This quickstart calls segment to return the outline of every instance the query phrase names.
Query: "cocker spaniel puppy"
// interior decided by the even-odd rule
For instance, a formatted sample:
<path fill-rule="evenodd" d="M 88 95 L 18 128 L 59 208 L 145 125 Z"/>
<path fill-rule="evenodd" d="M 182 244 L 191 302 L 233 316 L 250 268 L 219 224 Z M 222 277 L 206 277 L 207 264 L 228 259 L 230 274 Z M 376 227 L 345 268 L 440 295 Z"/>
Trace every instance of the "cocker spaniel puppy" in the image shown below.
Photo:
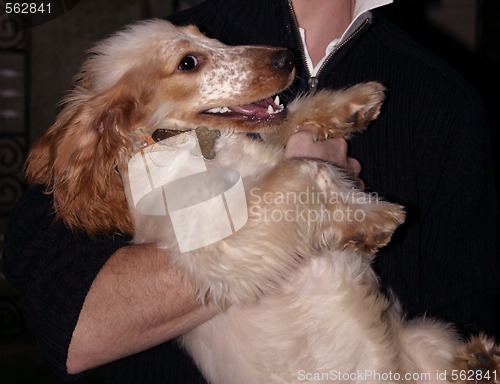
<path fill-rule="evenodd" d="M 283 157 L 288 137 L 306 124 L 316 126 L 318 141 L 330 137 L 347 137 L 362 130 L 378 116 L 384 97 L 384 86 L 374 81 L 335 91 L 323 91 L 300 97 L 284 108 L 275 95 L 289 86 L 294 79 L 294 55 L 286 49 L 260 46 L 229 46 L 201 34 L 194 26 L 178 27 L 160 19 L 136 23 L 93 46 L 55 123 L 30 151 L 25 172 L 31 184 L 44 184 L 53 195 L 56 215 L 71 228 L 85 230 L 91 234 L 134 233 L 134 242 L 154 242 L 170 251 L 172 263 L 192 280 L 201 301 L 215 303 L 222 313 L 179 338 L 210 382 L 221 383 L 363 382 L 498 382 L 499 351 L 493 340 L 481 336 L 465 343 L 450 326 L 427 318 L 406 322 L 396 303 L 381 294 L 371 263 L 377 250 L 388 243 L 394 230 L 404 221 L 404 208 L 358 189 L 345 171 L 321 160 Z M 249 138 L 248 132 L 257 132 L 262 139 Z"/>

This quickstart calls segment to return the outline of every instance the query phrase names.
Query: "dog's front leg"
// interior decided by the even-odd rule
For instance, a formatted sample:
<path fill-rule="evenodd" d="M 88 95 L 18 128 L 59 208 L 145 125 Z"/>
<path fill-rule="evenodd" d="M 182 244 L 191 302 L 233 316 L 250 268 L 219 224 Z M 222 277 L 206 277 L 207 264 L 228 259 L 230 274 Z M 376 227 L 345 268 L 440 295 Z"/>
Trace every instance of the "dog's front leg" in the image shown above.
<path fill-rule="evenodd" d="M 371 255 L 388 243 L 394 230 L 404 221 L 405 215 L 403 207 L 383 200 L 377 194 L 370 194 L 358 189 L 348 173 L 344 170 L 327 162 L 311 159 L 292 158 L 283 161 L 269 173 L 260 185 L 260 195 L 252 191 L 256 202 L 265 204 L 250 205 L 258 214 L 257 219 L 269 220 L 279 229 L 285 228 L 283 222 L 292 223 L 293 231 L 298 234 L 289 240 L 297 252 L 306 252 L 312 248 L 318 250 L 326 248 L 342 250 L 348 247 Z M 305 244 L 306 248 L 301 248 Z"/>
<path fill-rule="evenodd" d="M 404 214 L 400 206 L 380 201 L 361 191 L 357 190 L 341 169 L 320 161 L 305 159 L 287 159 L 274 168 L 257 183 L 246 188 L 248 208 L 248 221 L 240 230 L 225 239 L 198 250 L 179 255 L 173 259 L 191 278 L 202 299 L 208 299 L 223 308 L 227 302 L 238 303 L 254 301 L 263 296 L 277 292 L 294 276 L 297 269 L 313 258 L 324 254 L 325 248 L 341 250 L 347 248 L 370 254 L 388 242 L 394 230 L 403 220 Z"/>
<path fill-rule="evenodd" d="M 363 131 L 369 123 L 378 117 L 384 97 L 385 86 L 377 82 L 359 83 L 346 89 L 336 90 L 321 90 L 315 93 L 299 97 L 287 106 L 287 119 L 285 124 L 276 132 L 266 137 L 266 141 L 284 146 L 290 136 L 305 126 L 312 126 L 316 128 L 318 140 L 337 137 L 349 138 L 354 133 Z"/>

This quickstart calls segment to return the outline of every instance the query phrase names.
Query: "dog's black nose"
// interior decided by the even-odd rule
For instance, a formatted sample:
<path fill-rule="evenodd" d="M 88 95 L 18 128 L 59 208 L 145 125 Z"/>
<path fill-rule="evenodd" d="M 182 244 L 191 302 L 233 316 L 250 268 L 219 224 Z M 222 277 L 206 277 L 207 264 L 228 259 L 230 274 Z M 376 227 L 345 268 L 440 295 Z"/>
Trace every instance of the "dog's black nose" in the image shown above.
<path fill-rule="evenodd" d="M 273 58 L 272 63 L 276 68 L 285 70 L 289 72 L 293 71 L 294 65 L 294 55 L 292 51 L 287 49 L 284 49 L 279 51 L 275 53 Z"/>

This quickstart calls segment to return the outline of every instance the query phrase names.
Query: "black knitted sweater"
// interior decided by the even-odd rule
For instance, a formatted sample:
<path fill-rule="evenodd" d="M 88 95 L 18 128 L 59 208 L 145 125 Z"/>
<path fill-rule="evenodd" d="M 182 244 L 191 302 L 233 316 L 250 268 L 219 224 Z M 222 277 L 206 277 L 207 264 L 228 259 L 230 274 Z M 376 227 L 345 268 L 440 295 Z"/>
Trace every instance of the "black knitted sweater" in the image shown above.
<path fill-rule="evenodd" d="M 350 141 L 350 155 L 362 162 L 362 177 L 368 189 L 391 201 L 403 204 L 408 212 L 407 222 L 397 230 L 392 242 L 377 255 L 375 266 L 383 286 L 397 295 L 409 317 L 425 314 L 454 322 L 464 333 L 494 330 L 494 307 L 490 300 L 496 289 L 496 202 L 488 128 L 481 101 L 478 96 L 449 66 L 432 55 L 374 11 L 347 42 L 332 55 L 317 77 L 317 88 L 339 88 L 366 81 L 381 81 L 387 88 L 387 98 L 379 117 L 367 130 Z M 65 366 L 68 345 L 86 294 L 99 269 L 116 249 L 130 240 L 129 236 L 100 237 L 91 239 L 83 233 L 74 234 L 52 218 L 51 196 L 42 194 L 42 188 L 32 188 L 17 204 L 10 217 L 5 240 L 3 263 L 5 273 L 12 285 L 24 295 L 25 316 L 36 332 L 40 348 L 51 365 L 62 377 L 67 377 Z M 300 39 L 286 0 L 212 0 L 171 17 L 174 22 L 181 24 L 195 23 L 209 35 L 229 44 L 263 44 L 288 47 L 297 53 L 297 81 L 281 96 L 285 102 L 308 89 L 308 74 L 301 58 Z M 204 381 L 189 358 L 172 341 L 111 364 L 107 368 L 108 382 L 118 384 L 195 383 Z"/>

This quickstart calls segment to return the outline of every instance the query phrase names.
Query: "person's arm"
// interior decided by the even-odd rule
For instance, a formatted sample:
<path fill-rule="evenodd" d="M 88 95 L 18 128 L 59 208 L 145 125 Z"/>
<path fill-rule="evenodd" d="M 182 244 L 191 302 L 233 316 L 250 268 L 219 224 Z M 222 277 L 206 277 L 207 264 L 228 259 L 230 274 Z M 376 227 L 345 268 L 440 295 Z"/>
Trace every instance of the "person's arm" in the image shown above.
<path fill-rule="evenodd" d="M 52 196 L 45 193 L 43 187 L 30 188 L 17 203 L 10 215 L 6 231 L 2 262 L 3 271 L 9 282 L 23 295 L 23 306 L 25 318 L 35 333 L 40 351 L 55 372 L 64 378 L 129 354 L 143 350 L 179 335 L 214 315 L 215 311 L 209 306 L 202 307 L 197 301 L 192 287 L 169 266 L 168 253 L 150 245 L 129 246 L 130 236 L 122 235 L 91 237 L 82 232 L 72 232 L 59 221 L 54 220 Z"/>
<path fill-rule="evenodd" d="M 144 350 L 183 334 L 217 314 L 216 310 L 210 305 L 203 306 L 196 298 L 193 288 L 188 281 L 169 265 L 168 252 L 158 249 L 154 244 L 123 247 L 115 252 L 98 273 L 87 295 L 69 346 L 67 362 L 68 373 L 75 374 L 89 369 Z"/>

